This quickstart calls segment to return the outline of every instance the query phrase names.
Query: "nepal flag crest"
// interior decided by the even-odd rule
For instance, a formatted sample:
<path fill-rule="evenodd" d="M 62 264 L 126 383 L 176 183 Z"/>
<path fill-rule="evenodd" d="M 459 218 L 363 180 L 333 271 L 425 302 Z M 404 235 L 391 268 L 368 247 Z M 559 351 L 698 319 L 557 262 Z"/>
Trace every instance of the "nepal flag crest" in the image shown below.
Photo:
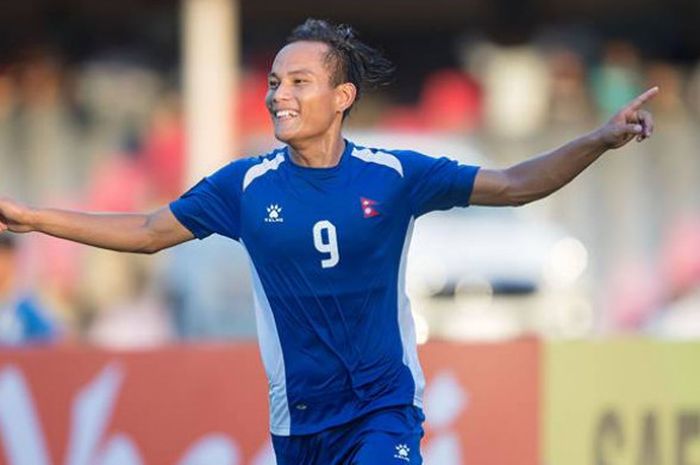
<path fill-rule="evenodd" d="M 379 203 L 376 201 L 368 198 L 362 197 L 360 198 L 361 206 L 364 218 L 370 218 L 375 217 L 380 215 L 380 212 L 374 207 Z"/>

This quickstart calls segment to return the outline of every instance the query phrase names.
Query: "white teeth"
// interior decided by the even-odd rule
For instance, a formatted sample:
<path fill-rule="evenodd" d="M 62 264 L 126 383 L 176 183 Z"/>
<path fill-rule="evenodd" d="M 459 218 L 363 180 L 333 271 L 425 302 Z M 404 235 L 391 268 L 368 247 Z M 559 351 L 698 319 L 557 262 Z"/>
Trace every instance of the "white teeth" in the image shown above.
<path fill-rule="evenodd" d="M 279 118 L 288 117 L 294 117 L 298 116 L 298 112 L 291 110 L 281 110 L 276 112 L 275 113 L 275 117 Z"/>

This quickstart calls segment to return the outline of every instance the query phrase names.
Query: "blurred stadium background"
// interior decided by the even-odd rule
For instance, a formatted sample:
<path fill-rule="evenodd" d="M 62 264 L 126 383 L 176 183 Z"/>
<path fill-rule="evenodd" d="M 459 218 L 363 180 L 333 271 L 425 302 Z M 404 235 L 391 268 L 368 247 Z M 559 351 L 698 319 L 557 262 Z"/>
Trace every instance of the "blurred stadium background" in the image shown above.
<path fill-rule="evenodd" d="M 255 2 L 248 0 L 124 0 L 117 2 L 30 0 L 0 4 L 0 194 L 37 205 L 103 211 L 149 210 L 173 200 L 197 179 L 234 157 L 259 153 L 275 145 L 263 101 L 268 66 L 290 29 L 309 16 L 353 24 L 368 42 L 380 46 L 398 67 L 394 85 L 365 96 L 348 121 L 350 137 L 370 145 L 412 148 L 488 166 L 505 166 L 545 150 L 593 128 L 643 89 L 658 84 L 662 91 L 651 105 L 658 125 L 653 139 L 607 155 L 562 191 L 539 203 L 516 209 L 470 209 L 430 215 L 417 223 L 408 280 L 428 379 L 426 465 L 491 464 L 700 464 L 700 457 L 700 237 L 700 3 L 696 0 L 540 1 L 420 0 Z M 254 347 L 255 327 L 247 266 L 241 247 L 218 237 L 186 244 L 152 257 L 115 254 L 36 235 L 0 240 L 0 452 L 0 465 L 167 464 L 273 464 L 266 438 L 265 388 Z"/>

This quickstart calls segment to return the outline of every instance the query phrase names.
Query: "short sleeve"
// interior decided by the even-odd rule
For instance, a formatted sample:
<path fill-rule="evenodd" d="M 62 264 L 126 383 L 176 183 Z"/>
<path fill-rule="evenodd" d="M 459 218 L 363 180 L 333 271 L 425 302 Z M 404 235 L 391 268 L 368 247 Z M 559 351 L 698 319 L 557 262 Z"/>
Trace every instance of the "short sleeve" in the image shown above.
<path fill-rule="evenodd" d="M 243 161 L 236 161 L 222 168 L 213 174 L 203 179 L 179 198 L 170 204 L 170 209 L 179 222 L 189 230 L 199 239 L 203 239 L 215 233 L 238 241 L 240 237 L 241 183 L 243 168 Z"/>
<path fill-rule="evenodd" d="M 408 186 L 408 198 L 415 218 L 431 211 L 449 209 L 457 206 L 464 207 L 468 206 L 479 167 L 471 165 L 461 164 L 454 160 L 445 157 L 435 158 L 415 152 L 403 152 L 402 161 L 405 169 Z"/>

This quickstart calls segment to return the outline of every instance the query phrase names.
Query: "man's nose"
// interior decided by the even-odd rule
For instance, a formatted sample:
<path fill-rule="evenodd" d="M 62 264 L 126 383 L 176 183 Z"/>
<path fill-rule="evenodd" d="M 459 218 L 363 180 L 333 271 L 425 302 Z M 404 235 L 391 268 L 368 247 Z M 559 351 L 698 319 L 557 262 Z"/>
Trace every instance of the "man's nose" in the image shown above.
<path fill-rule="evenodd" d="M 273 92 L 272 99 L 275 103 L 282 101 L 289 100 L 290 96 L 290 89 L 287 85 L 280 83 L 277 87 Z"/>

